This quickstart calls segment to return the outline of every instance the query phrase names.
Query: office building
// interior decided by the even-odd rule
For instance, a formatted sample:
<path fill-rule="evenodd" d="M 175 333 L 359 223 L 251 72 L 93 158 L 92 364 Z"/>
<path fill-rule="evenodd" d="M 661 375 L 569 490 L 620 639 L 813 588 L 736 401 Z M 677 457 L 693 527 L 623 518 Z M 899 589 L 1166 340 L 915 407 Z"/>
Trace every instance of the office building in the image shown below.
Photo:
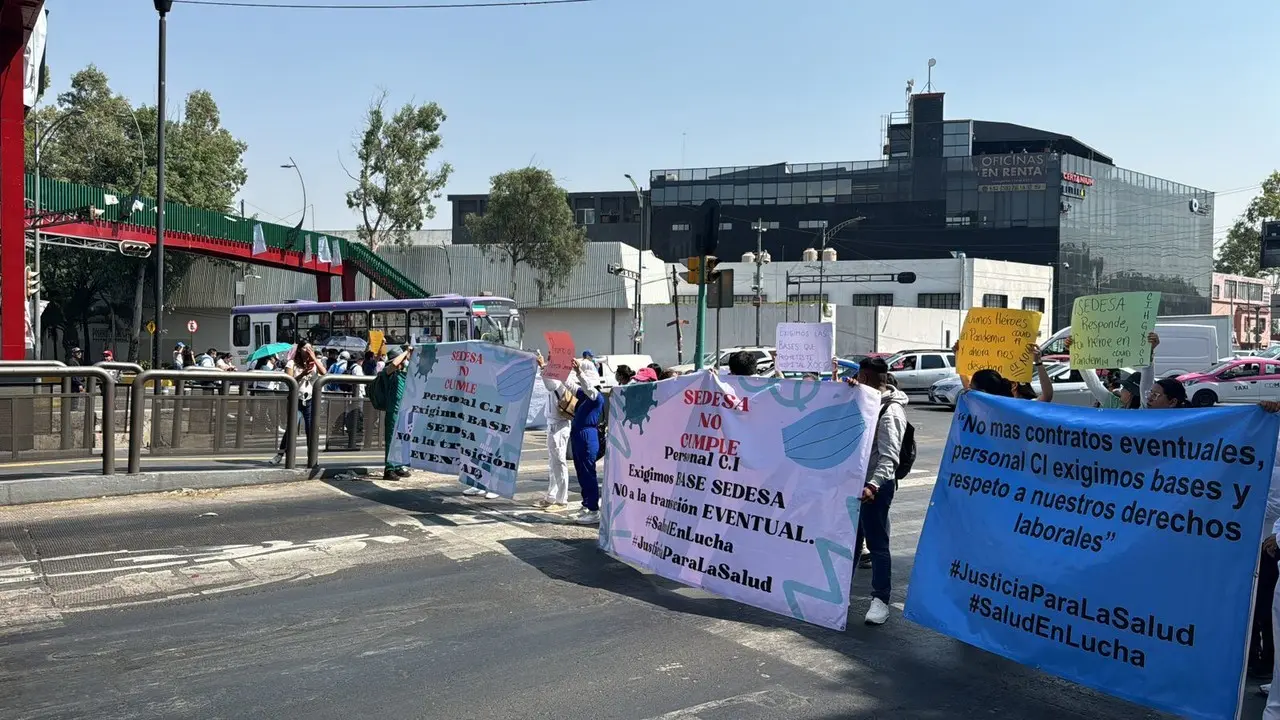
<path fill-rule="evenodd" d="M 834 248 L 842 259 L 906 260 L 954 257 L 958 252 L 970 257 L 1050 266 L 1054 272 L 1053 327 L 1067 326 L 1075 297 L 1111 291 L 1158 290 L 1163 293 L 1161 314 L 1209 313 L 1212 272 L 1213 192 L 1115 166 L 1112 158 L 1069 136 L 1011 123 L 944 119 L 942 93 L 911 94 L 908 111 L 887 117 L 881 160 L 658 170 L 651 172 L 652 250 L 662 259 L 673 262 L 693 254 L 693 209 L 709 197 L 722 203 L 718 256 L 728 260 L 756 250 L 758 239 L 775 261 L 800 260 L 806 249 Z M 851 298 L 828 294 L 827 301 L 839 305 L 851 303 Z"/>

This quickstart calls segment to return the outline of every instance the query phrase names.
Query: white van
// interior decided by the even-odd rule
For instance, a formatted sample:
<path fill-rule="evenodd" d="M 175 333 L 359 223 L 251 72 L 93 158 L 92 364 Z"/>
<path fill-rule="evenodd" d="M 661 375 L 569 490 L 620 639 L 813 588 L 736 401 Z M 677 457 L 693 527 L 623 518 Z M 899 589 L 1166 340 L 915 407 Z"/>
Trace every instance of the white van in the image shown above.
<path fill-rule="evenodd" d="M 1184 374 L 1205 372 L 1219 362 L 1219 341 L 1217 328 L 1206 325 L 1167 324 L 1157 321 L 1155 332 L 1160 336 L 1160 344 L 1155 354 L 1155 376 L 1161 378 Z M 1042 353 L 1047 361 L 1058 360 L 1067 361 L 1064 339 L 1071 335 L 1069 326 L 1054 334 L 1042 347 Z"/>

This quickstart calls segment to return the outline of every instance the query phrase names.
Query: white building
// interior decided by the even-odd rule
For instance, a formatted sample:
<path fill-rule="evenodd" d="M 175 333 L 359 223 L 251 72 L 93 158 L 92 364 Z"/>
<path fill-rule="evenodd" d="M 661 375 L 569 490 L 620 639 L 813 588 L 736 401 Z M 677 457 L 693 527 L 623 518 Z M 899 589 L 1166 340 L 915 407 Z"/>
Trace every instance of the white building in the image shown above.
<path fill-rule="evenodd" d="M 772 345 L 777 322 L 821 319 L 836 324 L 837 353 L 844 355 L 918 347 L 951 346 L 968 307 L 989 306 L 1042 310 L 1041 334 L 1046 338 L 1050 332 L 1052 267 L 977 259 L 940 259 L 936 260 L 775 262 L 761 265 L 763 305 L 753 306 L 755 263 L 723 262 L 718 268 L 734 270 L 734 308 L 707 311 L 706 352 L 722 347 L 757 344 L 757 324 L 760 344 Z M 607 272 L 611 264 L 634 270 L 642 260 L 639 251 L 622 243 L 589 243 L 586 259 L 555 292 L 547 289 L 536 273 L 521 265 L 512 276 L 510 265 L 496 255 L 486 256 L 474 245 L 419 245 L 379 253 L 430 293 L 513 295 L 525 316 L 527 349 L 542 347 L 544 331 L 569 330 L 579 350 L 590 348 L 598 354 L 633 352 L 635 282 Z M 315 282 L 309 275 L 255 266 L 234 266 L 201 258 L 170 300 L 174 309 L 166 314 L 167 337 L 161 341 L 166 352 L 179 339 L 200 348 L 228 346 L 231 306 L 238 304 L 263 304 L 295 299 L 315 299 Z M 697 287 L 675 278 L 684 268 L 665 263 L 646 251 L 640 290 L 645 319 L 642 351 L 664 365 L 693 359 Z M 109 344 L 105 327 L 95 336 L 90 358 Z M 367 281 L 359 279 L 356 297 L 368 297 Z M 113 344 L 119 357 L 127 348 L 127 340 L 120 338 Z M 913 282 L 897 282 L 900 273 L 914 273 Z M 196 334 L 184 331 L 189 320 L 197 320 Z M 819 307 L 819 275 L 826 306 Z M 150 344 L 144 340 L 142 353 L 149 358 Z M 684 350 L 677 354 L 677 330 Z"/>

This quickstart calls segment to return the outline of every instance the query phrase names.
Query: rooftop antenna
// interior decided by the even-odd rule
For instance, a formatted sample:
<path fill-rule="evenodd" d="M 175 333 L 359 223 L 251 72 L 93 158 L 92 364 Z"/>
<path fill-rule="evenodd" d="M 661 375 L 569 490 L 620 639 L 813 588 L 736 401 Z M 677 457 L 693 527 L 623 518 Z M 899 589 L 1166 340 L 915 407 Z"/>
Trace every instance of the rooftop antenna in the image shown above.
<path fill-rule="evenodd" d="M 933 91 L 932 80 L 931 81 L 933 67 L 937 64 L 936 58 L 929 58 L 927 65 L 928 71 L 927 80 L 925 88 L 925 92 L 928 93 Z"/>

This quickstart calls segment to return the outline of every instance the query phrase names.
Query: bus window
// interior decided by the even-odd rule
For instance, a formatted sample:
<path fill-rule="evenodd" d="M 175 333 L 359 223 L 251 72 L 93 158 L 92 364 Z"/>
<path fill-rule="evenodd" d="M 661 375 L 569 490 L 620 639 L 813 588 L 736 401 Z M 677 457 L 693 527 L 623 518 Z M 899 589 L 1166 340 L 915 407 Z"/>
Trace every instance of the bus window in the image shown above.
<path fill-rule="evenodd" d="M 250 340 L 250 319 L 248 315 L 241 314 L 233 317 L 232 330 L 232 344 L 236 347 L 248 347 Z"/>
<path fill-rule="evenodd" d="M 473 318 L 473 339 L 498 344 L 504 344 L 505 340 L 505 335 L 502 325 L 494 317 L 485 315 Z"/>
<path fill-rule="evenodd" d="M 280 313 L 277 318 L 277 327 L 276 334 L 278 342 L 296 343 L 297 337 L 295 319 L 293 313 Z"/>
<path fill-rule="evenodd" d="M 443 314 L 441 310 L 435 309 L 426 309 L 424 310 L 412 310 L 409 314 L 409 325 L 411 333 L 411 339 L 414 344 L 425 343 L 441 343 L 443 331 Z"/>
<path fill-rule="evenodd" d="M 465 332 L 465 323 L 462 330 L 459 329 L 460 323 L 457 319 L 449 319 L 447 323 L 447 331 L 446 342 L 454 342 L 461 341 L 466 339 Z"/>
<path fill-rule="evenodd" d="M 371 313 L 371 321 L 370 326 L 374 329 L 383 331 L 386 345 L 400 345 L 408 342 L 408 329 L 406 312 L 401 310 L 393 311 L 376 311 Z"/>
<path fill-rule="evenodd" d="M 299 339 L 305 339 L 313 343 L 319 343 L 331 337 L 329 312 L 314 312 L 312 313 L 298 313 L 296 317 L 296 327 L 299 334 Z"/>
<path fill-rule="evenodd" d="M 354 337 L 368 341 L 369 319 L 367 313 L 362 311 L 352 311 L 350 312 L 333 312 L 332 319 L 333 335 L 338 336 L 345 336 Z"/>

